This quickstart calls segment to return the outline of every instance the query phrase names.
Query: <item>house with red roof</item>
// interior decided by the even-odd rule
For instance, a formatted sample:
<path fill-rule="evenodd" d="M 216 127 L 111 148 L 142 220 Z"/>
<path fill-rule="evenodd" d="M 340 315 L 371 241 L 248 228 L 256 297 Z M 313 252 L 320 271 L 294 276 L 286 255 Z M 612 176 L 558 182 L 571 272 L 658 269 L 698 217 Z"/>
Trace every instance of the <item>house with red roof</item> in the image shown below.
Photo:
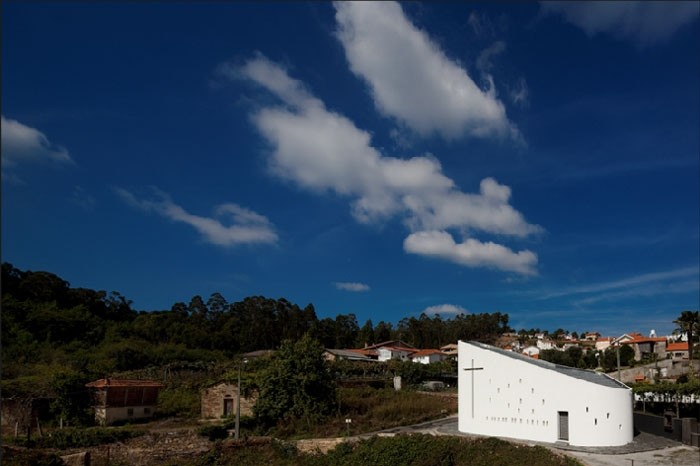
<path fill-rule="evenodd" d="M 640 361 L 643 359 L 647 359 L 655 357 L 658 359 L 666 359 L 666 347 L 667 341 L 665 337 L 658 337 L 652 336 L 646 337 L 639 333 L 633 332 L 634 333 L 625 334 L 619 337 L 615 340 L 614 344 L 628 345 L 634 349 L 636 361 Z"/>
<path fill-rule="evenodd" d="M 149 418 L 153 416 L 156 408 L 158 395 L 163 385 L 155 381 L 149 380 L 117 379 L 106 378 L 87 383 L 86 387 L 92 389 L 93 405 L 95 412 L 95 419 L 101 425 L 110 425 L 120 421 L 128 421 Z"/>
<path fill-rule="evenodd" d="M 668 343 L 666 348 L 666 352 L 671 355 L 671 359 L 674 361 L 689 360 L 689 351 L 688 342 L 675 342 L 673 343 Z"/>
<path fill-rule="evenodd" d="M 408 357 L 414 362 L 424 364 L 429 364 L 441 361 L 449 357 L 444 353 L 437 349 L 422 349 L 413 353 Z"/>
<path fill-rule="evenodd" d="M 378 357 L 378 361 L 384 361 L 395 360 L 408 361 L 411 355 L 417 352 L 418 350 L 411 348 L 400 346 L 384 346 L 377 349 Z"/>

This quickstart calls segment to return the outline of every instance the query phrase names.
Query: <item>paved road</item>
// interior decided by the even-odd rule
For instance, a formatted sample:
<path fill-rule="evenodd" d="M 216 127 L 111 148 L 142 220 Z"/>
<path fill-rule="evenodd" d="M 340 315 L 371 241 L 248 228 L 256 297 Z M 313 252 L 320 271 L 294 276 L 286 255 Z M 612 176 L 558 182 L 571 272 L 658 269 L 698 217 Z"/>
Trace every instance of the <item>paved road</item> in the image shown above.
<path fill-rule="evenodd" d="M 694 466 L 700 464 L 700 456 L 697 448 L 682 445 L 658 450 L 617 455 L 610 455 L 571 451 L 566 451 L 565 453 L 576 458 L 588 466 Z"/>
<path fill-rule="evenodd" d="M 700 466 L 700 449 L 692 447 L 660 437 L 642 433 L 636 436 L 634 442 L 623 447 L 603 448 L 565 447 L 561 448 L 554 444 L 549 444 L 505 439 L 529 445 L 540 445 L 576 458 L 587 466 Z M 441 435 L 474 436 L 463 434 L 457 430 L 457 416 L 452 416 L 448 418 L 405 428 L 401 432 L 419 432 L 434 435 Z"/>

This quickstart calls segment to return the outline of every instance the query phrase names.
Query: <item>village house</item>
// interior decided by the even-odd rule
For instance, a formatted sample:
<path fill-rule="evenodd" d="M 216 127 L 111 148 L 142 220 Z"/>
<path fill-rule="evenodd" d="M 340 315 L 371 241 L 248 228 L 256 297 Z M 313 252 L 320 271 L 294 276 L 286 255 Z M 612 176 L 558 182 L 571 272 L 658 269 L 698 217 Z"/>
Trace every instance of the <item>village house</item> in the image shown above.
<path fill-rule="evenodd" d="M 674 343 L 667 343 L 666 349 L 667 355 L 671 355 L 670 356 L 673 361 L 689 360 L 689 350 L 687 342 L 676 342 Z"/>
<path fill-rule="evenodd" d="M 409 357 L 413 362 L 418 363 L 425 364 L 429 364 L 441 361 L 447 358 L 447 356 L 439 350 L 435 349 L 423 349 L 413 353 Z"/>
<path fill-rule="evenodd" d="M 458 345 L 453 343 L 451 343 L 440 347 L 440 351 L 448 357 L 453 359 L 457 359 L 458 351 Z"/>
<path fill-rule="evenodd" d="M 84 385 L 92 389 L 93 401 L 96 422 L 101 425 L 109 425 L 122 421 L 129 421 L 149 418 L 154 415 L 157 403 L 158 393 L 164 386 L 156 381 L 147 380 L 115 379 L 106 378 L 94 381 Z"/>
<path fill-rule="evenodd" d="M 323 356 L 327 361 L 331 361 L 346 360 L 353 361 L 376 362 L 376 360 L 365 354 L 364 354 L 362 350 L 346 349 L 325 349 Z"/>
<path fill-rule="evenodd" d="M 540 350 L 537 346 L 531 345 L 532 346 L 525 347 L 522 351 L 521 353 L 529 357 L 536 358 L 534 359 L 539 359 Z"/>
<path fill-rule="evenodd" d="M 236 406 L 238 390 L 237 384 L 226 381 L 219 381 L 204 388 L 201 393 L 201 418 L 206 419 L 219 419 L 234 416 L 236 413 Z M 245 393 L 241 393 L 240 402 L 240 412 L 241 416 L 252 416 L 256 397 L 252 396 L 246 397 Z"/>
<path fill-rule="evenodd" d="M 632 389 L 602 373 L 557 365 L 480 343 L 459 341 L 458 392 L 458 428 L 461 432 L 481 435 L 513 438 L 551 443 L 562 442 L 577 446 L 619 446 L 633 441 Z"/>
<path fill-rule="evenodd" d="M 598 351 L 603 351 L 609 348 L 611 345 L 614 339 L 613 337 L 598 337 L 595 343 L 595 350 Z"/>
<path fill-rule="evenodd" d="M 547 350 L 556 349 L 556 346 L 555 346 L 553 341 L 547 337 L 543 337 L 542 339 L 538 339 L 536 343 L 537 348 L 541 350 Z"/>
<path fill-rule="evenodd" d="M 656 337 L 652 330 L 652 334 L 647 338 L 639 333 L 624 334 L 616 339 L 615 338 L 614 344 L 628 345 L 634 350 L 635 354 L 634 358 L 637 362 L 643 359 L 650 359 L 654 358 L 659 359 L 666 359 L 666 345 L 667 341 L 665 337 Z"/>
<path fill-rule="evenodd" d="M 408 356 L 417 350 L 412 346 L 400 340 L 391 340 L 376 344 L 363 347 L 365 348 L 357 349 L 356 351 L 366 356 L 379 361 L 387 361 L 393 359 L 408 360 Z"/>
<path fill-rule="evenodd" d="M 412 348 L 393 346 L 384 346 L 377 349 L 378 357 L 378 361 L 383 362 L 391 360 L 395 360 L 408 361 L 413 353 L 417 352 L 417 350 Z"/>

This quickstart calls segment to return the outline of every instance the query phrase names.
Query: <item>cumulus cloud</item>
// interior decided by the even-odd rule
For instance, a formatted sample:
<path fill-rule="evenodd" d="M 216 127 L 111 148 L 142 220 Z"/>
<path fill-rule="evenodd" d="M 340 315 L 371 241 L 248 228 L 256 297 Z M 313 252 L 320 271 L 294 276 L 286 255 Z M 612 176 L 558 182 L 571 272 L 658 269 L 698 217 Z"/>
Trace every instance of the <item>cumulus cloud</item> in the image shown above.
<path fill-rule="evenodd" d="M 41 163 L 75 164 L 66 149 L 52 144 L 42 132 L 12 119 L 7 118 L 3 115 L 1 119 L 1 138 L 2 158 L 3 178 L 10 175 L 6 174 L 6 170 L 11 169 L 19 164 L 32 162 Z"/>
<path fill-rule="evenodd" d="M 465 135 L 475 137 L 505 136 L 520 140 L 521 136 L 515 126 L 508 120 L 504 105 L 496 97 L 493 85 L 482 91 L 460 64 L 449 58 L 430 38 L 427 33 L 415 27 L 405 15 L 400 5 L 395 2 L 335 2 L 337 27 L 336 34 L 344 48 L 351 70 L 368 84 L 376 107 L 382 114 L 396 118 L 422 136 L 437 133 L 450 140 Z"/>
<path fill-rule="evenodd" d="M 272 225 L 266 217 L 233 203 L 221 204 L 214 209 L 214 217 L 205 217 L 192 214 L 173 202 L 169 196 L 161 191 L 154 189 L 154 196 L 150 199 L 139 199 L 131 192 L 121 188 L 116 188 L 115 191 L 117 195 L 130 205 L 146 212 L 153 212 L 173 221 L 187 224 L 194 228 L 202 237 L 205 241 L 218 246 L 233 247 L 245 244 L 273 244 L 277 242 L 278 237 Z"/>
<path fill-rule="evenodd" d="M 334 284 L 337 289 L 346 291 L 355 292 L 365 292 L 370 290 L 370 288 L 367 284 L 355 282 L 335 282 Z"/>
<path fill-rule="evenodd" d="M 406 252 L 442 259 L 470 267 L 488 267 L 517 273 L 523 275 L 536 275 L 537 256 L 530 251 L 525 250 L 516 253 L 504 246 L 491 242 L 484 243 L 472 238 L 467 239 L 461 243 L 456 243 L 449 233 L 442 231 L 423 231 L 410 234 L 404 241 L 404 248 Z"/>
<path fill-rule="evenodd" d="M 439 305 L 430 306 L 424 309 L 423 313 L 427 314 L 454 315 L 465 314 L 469 312 L 467 309 L 461 306 L 452 304 L 441 304 Z"/>
<path fill-rule="evenodd" d="M 666 41 L 683 26 L 697 19 L 700 12 L 700 3 L 696 2 L 662 1 L 606 1 L 584 2 L 568 2 L 548 1 L 540 3 L 544 12 L 561 14 L 569 22 L 582 29 L 587 35 L 592 36 L 601 33 L 608 33 L 620 39 L 629 40 L 640 46 L 646 46 Z"/>
<path fill-rule="evenodd" d="M 491 178 L 482 179 L 479 194 L 467 194 L 458 189 L 453 180 L 443 174 L 439 161 L 431 155 L 416 156 L 408 159 L 385 156 L 372 146 L 370 134 L 358 128 L 346 117 L 331 111 L 300 82 L 291 78 L 284 69 L 259 55 L 229 73 L 230 77 L 245 78 L 256 83 L 278 98 L 281 104 L 259 107 L 252 115 L 252 121 L 271 147 L 269 163 L 273 173 L 308 189 L 318 192 L 329 191 L 350 198 L 353 216 L 361 223 L 379 222 L 396 216 L 403 218 L 405 224 L 411 231 L 459 229 L 465 231 L 472 230 L 503 235 L 524 236 L 541 231 L 539 226 L 528 223 L 521 214 L 510 205 L 511 189 Z M 505 262 L 499 260 L 491 264 L 496 267 Z M 467 265 L 477 262 L 455 261 Z"/>

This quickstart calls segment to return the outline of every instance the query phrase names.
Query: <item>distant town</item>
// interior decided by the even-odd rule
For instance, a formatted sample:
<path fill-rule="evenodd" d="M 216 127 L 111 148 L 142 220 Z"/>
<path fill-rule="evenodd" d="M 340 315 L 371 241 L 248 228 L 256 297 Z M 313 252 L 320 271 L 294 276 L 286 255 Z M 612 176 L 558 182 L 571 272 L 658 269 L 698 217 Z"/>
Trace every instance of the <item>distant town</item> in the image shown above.
<path fill-rule="evenodd" d="M 698 333 L 698 311 L 679 311 L 676 334 L 658 337 L 653 330 L 606 337 L 596 332 L 512 330 L 506 313 L 462 314 L 449 319 L 424 315 L 402 319 L 397 324 L 367 321 L 360 327 L 353 313 L 318 319 L 311 303 L 302 308 L 286 300 L 254 296 L 231 304 L 217 292 L 206 301 L 197 295 L 188 303 L 175 303 L 169 311 L 138 312 L 122 294 L 74 287 L 53 273 L 21 270 L 8 263 L 2 264 L 2 430 L 5 454 L 14 459 L 36 454 L 43 457 L 81 455 L 78 464 L 152 464 L 205 453 L 219 440 L 238 442 L 252 438 L 307 439 L 296 447 L 329 449 L 349 438 L 371 438 L 377 431 L 445 432 L 518 438 L 580 446 L 631 446 L 633 427 L 692 444 L 694 428 L 683 419 L 696 414 L 700 391 L 697 363 L 689 349 Z M 583 395 L 554 402 L 562 395 L 554 388 L 568 385 L 567 391 Z M 587 421 L 574 413 L 583 408 L 592 417 Z M 580 403 L 597 390 L 596 402 Z M 602 426 L 591 431 L 589 420 Z M 431 421 L 430 427 L 410 427 Z"/>

